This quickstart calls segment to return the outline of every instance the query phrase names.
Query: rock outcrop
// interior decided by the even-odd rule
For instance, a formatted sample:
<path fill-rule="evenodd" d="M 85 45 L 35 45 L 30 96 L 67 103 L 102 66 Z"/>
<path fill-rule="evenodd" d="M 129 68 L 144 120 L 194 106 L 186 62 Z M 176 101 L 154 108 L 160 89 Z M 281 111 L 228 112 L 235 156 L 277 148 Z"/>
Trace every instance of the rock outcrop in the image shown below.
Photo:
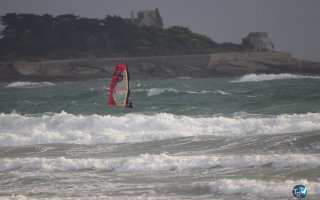
<path fill-rule="evenodd" d="M 190 77 L 207 77 L 230 76 L 238 76 L 251 73 L 287 73 L 320 74 L 320 63 L 299 60 L 291 57 L 291 54 L 287 53 L 266 52 L 264 53 L 231 53 L 209 54 L 197 55 L 175 56 L 143 57 L 117 58 L 93 59 L 59 60 L 36 62 L 2 62 L 0 66 L 0 81 L 19 80 L 77 80 L 95 78 L 111 77 L 117 64 L 123 62 L 128 62 L 131 78 L 135 79 L 144 78 L 152 79 L 153 78 L 170 78 L 187 76 Z"/>

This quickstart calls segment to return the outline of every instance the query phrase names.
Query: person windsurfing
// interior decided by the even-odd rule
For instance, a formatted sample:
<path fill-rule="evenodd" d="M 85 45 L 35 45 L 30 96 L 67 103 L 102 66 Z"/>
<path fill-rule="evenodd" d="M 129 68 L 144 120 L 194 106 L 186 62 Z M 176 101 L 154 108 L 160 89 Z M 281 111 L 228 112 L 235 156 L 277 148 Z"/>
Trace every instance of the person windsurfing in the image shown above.
<path fill-rule="evenodd" d="M 128 100 L 127 107 L 129 108 L 133 108 L 133 103 L 129 98 Z"/>
<path fill-rule="evenodd" d="M 130 79 L 128 70 L 127 63 L 122 63 L 117 65 L 116 69 L 113 75 L 110 83 L 109 92 L 108 105 L 112 106 L 119 107 L 133 108 L 132 102 L 130 98 Z"/>
<path fill-rule="evenodd" d="M 133 108 L 133 103 L 130 97 L 129 96 L 130 96 L 130 92 L 131 90 L 128 91 L 128 95 L 126 106 L 128 108 Z"/>

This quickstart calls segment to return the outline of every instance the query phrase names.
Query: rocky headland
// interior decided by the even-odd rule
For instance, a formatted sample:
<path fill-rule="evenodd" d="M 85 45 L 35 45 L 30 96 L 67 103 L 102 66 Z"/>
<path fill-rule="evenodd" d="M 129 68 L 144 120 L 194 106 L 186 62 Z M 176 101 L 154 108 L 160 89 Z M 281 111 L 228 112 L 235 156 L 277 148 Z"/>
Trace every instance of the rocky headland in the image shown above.
<path fill-rule="evenodd" d="M 152 79 L 156 78 L 197 77 L 239 76 L 252 73 L 283 73 L 320 74 L 320 63 L 299 60 L 292 57 L 290 53 L 275 52 L 274 45 L 268 36 L 267 32 L 251 32 L 243 39 L 241 44 L 225 43 L 218 43 L 206 36 L 195 33 L 186 27 L 176 26 L 164 28 L 158 9 L 151 11 L 159 19 L 151 23 L 141 23 L 145 20 L 149 22 L 152 19 L 138 19 L 130 20 L 115 16 L 108 16 L 103 19 L 90 19 L 69 14 L 54 16 L 47 14 L 43 15 L 8 13 L 0 18 L 3 29 L 0 34 L 0 81 L 19 81 L 24 80 L 45 81 L 76 80 L 111 77 L 117 64 L 124 62 L 128 62 L 130 74 L 133 79 L 147 78 Z"/>
<path fill-rule="evenodd" d="M 128 63 L 130 74 L 132 79 L 159 79 L 179 77 L 210 77 L 233 76 L 239 76 L 252 73 L 260 74 L 258 73 L 274 74 L 285 73 L 308 74 L 320 74 L 320 63 L 301 60 L 293 58 L 290 53 L 276 52 L 266 52 L 262 53 L 224 53 L 196 55 L 174 56 L 142 57 L 106 58 L 94 59 L 81 59 L 59 60 L 31 62 L 24 61 L 10 62 L 0 62 L 0 81 L 48 81 L 71 80 L 79 80 L 95 78 L 102 78 L 111 77 L 117 64 L 124 62 Z"/>

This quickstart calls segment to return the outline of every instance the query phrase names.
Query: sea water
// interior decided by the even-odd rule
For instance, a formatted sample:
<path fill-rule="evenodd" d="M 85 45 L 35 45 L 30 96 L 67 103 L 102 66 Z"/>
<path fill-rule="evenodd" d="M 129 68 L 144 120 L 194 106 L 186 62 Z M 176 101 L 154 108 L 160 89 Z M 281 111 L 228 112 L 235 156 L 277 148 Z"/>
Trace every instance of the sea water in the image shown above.
<path fill-rule="evenodd" d="M 252 74 L 241 77 L 200 79 L 185 77 L 163 80 L 142 80 L 136 79 L 131 81 L 133 108 L 116 108 L 107 106 L 110 79 L 100 79 L 71 82 L 0 82 L 0 199 L 225 199 L 291 199 L 293 186 L 301 184 L 306 186 L 308 191 L 307 199 L 320 199 L 320 76 L 292 74 L 266 75 Z"/>

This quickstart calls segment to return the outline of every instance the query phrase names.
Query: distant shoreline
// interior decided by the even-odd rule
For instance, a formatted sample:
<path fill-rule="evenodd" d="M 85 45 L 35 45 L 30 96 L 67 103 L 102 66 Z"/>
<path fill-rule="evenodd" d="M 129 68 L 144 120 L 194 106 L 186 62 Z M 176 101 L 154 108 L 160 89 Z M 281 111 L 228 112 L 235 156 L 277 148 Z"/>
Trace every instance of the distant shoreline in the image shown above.
<path fill-rule="evenodd" d="M 164 56 L 140 57 L 107 58 L 87 59 L 77 59 L 42 61 L 36 62 L 19 61 L 9 62 L 0 61 L 0 81 L 56 81 L 67 80 L 71 81 L 98 78 L 110 78 L 117 64 L 123 62 L 128 62 L 130 74 L 132 79 L 160 79 L 180 77 L 197 77 L 201 78 L 214 77 L 239 76 L 252 73 L 263 73 L 270 74 L 289 73 L 312 74 L 320 74 L 320 63 L 300 60 L 293 58 L 290 53 L 280 52 L 269 52 L 257 53 L 253 52 L 243 53 L 233 52 L 235 53 L 223 53 L 194 55 Z"/>

